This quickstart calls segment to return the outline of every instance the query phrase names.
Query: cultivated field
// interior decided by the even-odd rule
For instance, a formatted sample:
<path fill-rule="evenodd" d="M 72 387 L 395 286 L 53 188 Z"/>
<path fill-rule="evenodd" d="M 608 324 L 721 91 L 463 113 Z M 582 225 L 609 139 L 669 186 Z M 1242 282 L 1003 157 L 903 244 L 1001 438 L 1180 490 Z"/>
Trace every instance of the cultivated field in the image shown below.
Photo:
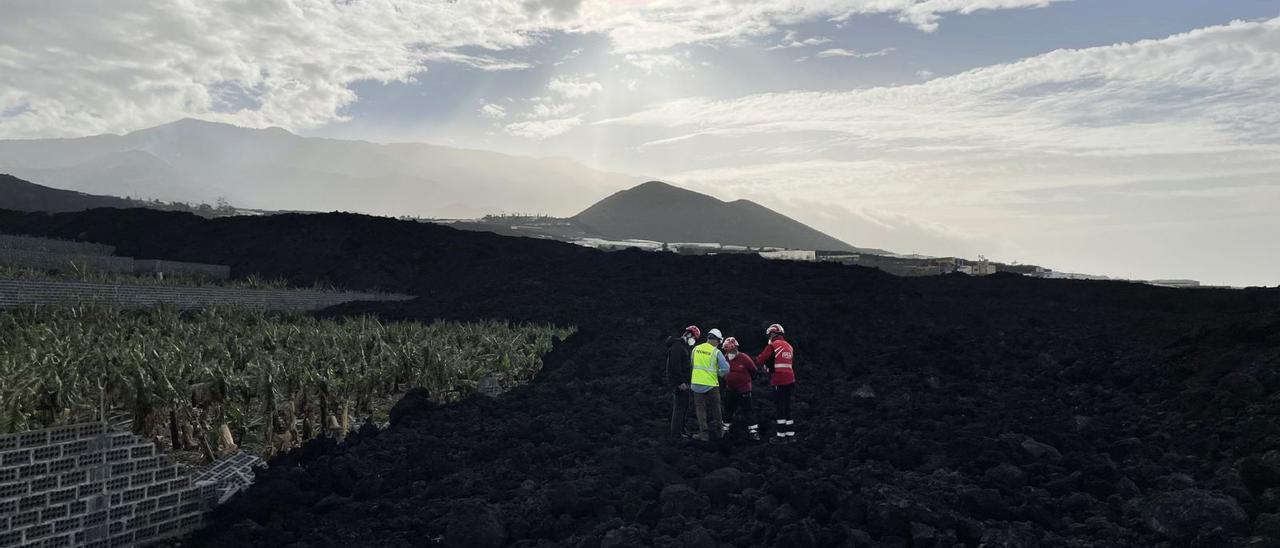
<path fill-rule="evenodd" d="M 122 310 L 103 308 L 40 308 L 0 312 L 0 379 L 0 432 L 20 431 L 125 413 L 135 433 L 162 438 L 175 449 L 199 449 L 210 459 L 238 444 L 262 454 L 270 454 L 320 435 L 343 436 L 359 418 L 384 418 L 390 401 L 412 388 L 425 388 L 437 403 L 451 402 L 474 392 L 482 378 L 491 377 L 504 389 L 526 381 L 537 371 L 553 337 L 566 337 L 569 331 L 549 327 L 489 322 L 465 324 L 453 323 L 385 322 L 366 316 L 322 320 L 298 314 L 229 309 L 182 312 L 170 309 Z"/>

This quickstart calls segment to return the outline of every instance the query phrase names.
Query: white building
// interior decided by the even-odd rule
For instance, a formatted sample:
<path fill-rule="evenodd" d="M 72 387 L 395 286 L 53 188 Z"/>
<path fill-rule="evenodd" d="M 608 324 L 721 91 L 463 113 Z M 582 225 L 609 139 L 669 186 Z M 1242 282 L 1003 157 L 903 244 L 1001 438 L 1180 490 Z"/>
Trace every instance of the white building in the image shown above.
<path fill-rule="evenodd" d="M 765 251 L 758 254 L 765 259 L 779 260 L 807 261 L 812 262 L 817 260 L 816 250 L 781 250 L 779 251 Z"/>

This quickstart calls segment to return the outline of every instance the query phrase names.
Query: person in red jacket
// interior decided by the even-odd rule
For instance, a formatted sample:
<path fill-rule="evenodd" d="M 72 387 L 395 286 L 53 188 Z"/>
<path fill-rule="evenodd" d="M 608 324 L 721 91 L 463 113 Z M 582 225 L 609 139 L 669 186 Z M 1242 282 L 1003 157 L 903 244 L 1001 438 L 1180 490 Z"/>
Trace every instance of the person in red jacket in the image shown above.
<path fill-rule="evenodd" d="M 728 434 L 738 412 L 741 411 L 744 420 L 747 424 L 748 437 L 754 441 L 759 441 L 758 424 L 752 411 L 752 381 L 757 372 L 756 365 L 749 355 L 738 352 L 739 344 L 735 337 L 727 337 L 721 345 L 730 366 L 730 371 L 724 379 L 728 389 L 724 392 L 725 415 L 724 432 Z"/>
<path fill-rule="evenodd" d="M 756 359 L 756 363 L 770 372 L 770 383 L 774 394 L 775 414 L 775 436 L 772 441 L 776 443 L 784 443 L 794 441 L 794 421 L 791 415 L 791 399 L 795 382 L 794 363 L 794 349 L 785 339 L 785 331 L 781 325 L 776 323 L 769 326 L 766 331 L 769 342 Z"/>

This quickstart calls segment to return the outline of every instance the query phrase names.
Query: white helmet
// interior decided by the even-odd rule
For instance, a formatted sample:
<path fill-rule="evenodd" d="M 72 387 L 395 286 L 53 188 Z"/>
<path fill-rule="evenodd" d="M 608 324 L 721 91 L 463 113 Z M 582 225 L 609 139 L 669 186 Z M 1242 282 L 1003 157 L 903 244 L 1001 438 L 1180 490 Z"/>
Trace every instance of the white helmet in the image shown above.
<path fill-rule="evenodd" d="M 719 340 L 723 340 L 723 337 L 719 329 L 713 328 L 708 333 L 707 338 L 709 339 L 713 338 Z"/>
<path fill-rule="evenodd" d="M 767 328 L 766 333 L 767 336 L 785 334 L 785 330 L 783 328 L 780 324 L 774 323 Z"/>

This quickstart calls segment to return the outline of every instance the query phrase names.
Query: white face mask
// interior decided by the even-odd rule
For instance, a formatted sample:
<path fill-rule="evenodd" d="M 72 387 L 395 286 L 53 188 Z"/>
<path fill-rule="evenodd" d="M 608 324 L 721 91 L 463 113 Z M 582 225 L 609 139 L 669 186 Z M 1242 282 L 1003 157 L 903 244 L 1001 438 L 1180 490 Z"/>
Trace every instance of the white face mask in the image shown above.
<path fill-rule="evenodd" d="M 696 340 L 691 337 L 689 337 L 685 339 L 689 347 L 690 346 L 695 346 L 696 342 Z"/>
<path fill-rule="evenodd" d="M 730 352 L 726 354 L 727 358 L 731 360 L 735 358 L 738 353 L 736 352 Z"/>

